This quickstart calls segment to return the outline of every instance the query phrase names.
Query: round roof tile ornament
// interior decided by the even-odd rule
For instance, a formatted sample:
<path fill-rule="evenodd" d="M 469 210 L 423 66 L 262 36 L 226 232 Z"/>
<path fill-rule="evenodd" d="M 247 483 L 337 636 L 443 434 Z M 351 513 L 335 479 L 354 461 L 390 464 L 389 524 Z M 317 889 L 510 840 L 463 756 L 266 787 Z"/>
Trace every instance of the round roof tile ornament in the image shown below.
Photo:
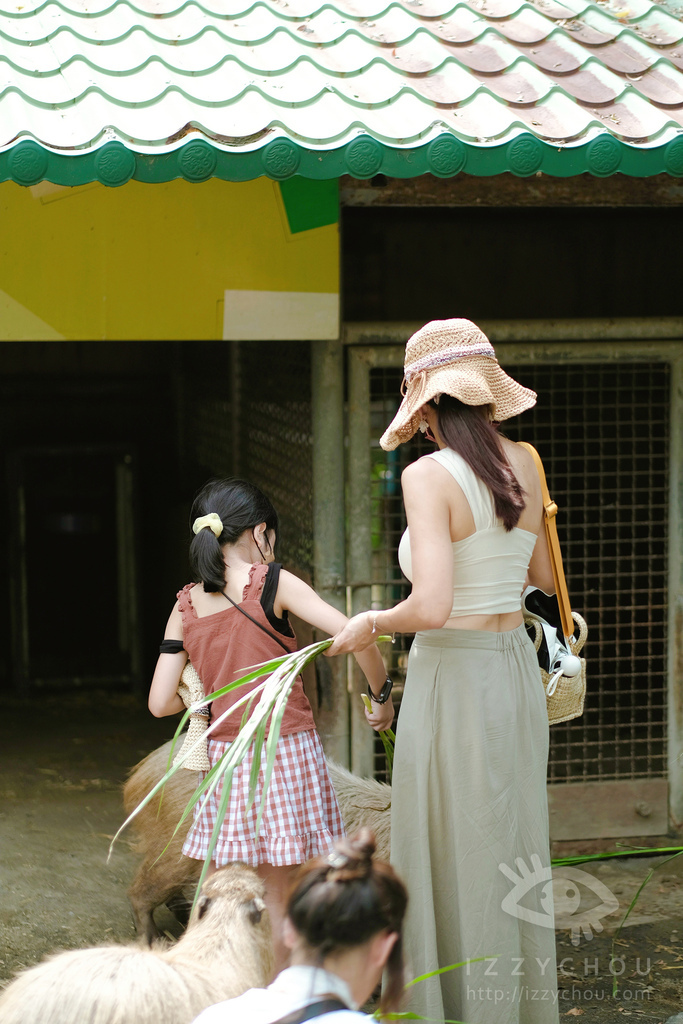
<path fill-rule="evenodd" d="M 448 177 L 453 176 L 460 172 L 465 164 L 466 152 L 464 144 L 458 139 L 451 135 L 441 135 L 432 141 L 427 148 L 427 161 L 431 172 L 438 177 Z"/>
<path fill-rule="evenodd" d="M 195 140 L 183 146 L 178 157 L 178 165 L 183 177 L 192 182 L 199 182 L 204 181 L 211 177 L 215 169 L 217 161 L 216 150 L 203 140 Z"/>
<path fill-rule="evenodd" d="M 94 164 L 98 180 L 103 184 L 110 187 L 118 187 L 128 182 L 135 171 L 136 166 L 135 155 L 120 142 L 112 141 L 105 144 L 95 155 Z"/>
<path fill-rule="evenodd" d="M 507 161 L 509 170 L 517 176 L 528 176 L 535 173 L 541 166 L 544 154 L 543 143 L 531 135 L 521 135 L 509 144 L 507 151 Z"/>
<path fill-rule="evenodd" d="M 601 177 L 612 175 L 618 168 L 622 158 L 622 151 L 620 143 L 611 135 L 604 134 L 592 140 L 588 145 L 586 157 L 588 169 L 593 175 Z"/>
<path fill-rule="evenodd" d="M 25 140 L 16 145 L 10 153 L 8 163 L 12 179 L 19 185 L 28 186 L 35 184 L 43 179 L 47 170 L 48 160 L 48 154 L 43 148 L 33 141 Z"/>
<path fill-rule="evenodd" d="M 299 147 L 287 138 L 273 140 L 265 146 L 262 152 L 262 162 L 264 169 L 269 177 L 276 180 L 284 180 L 294 175 L 298 169 L 301 157 Z"/>
<path fill-rule="evenodd" d="M 675 176 L 683 176 L 683 135 L 670 141 L 667 145 L 665 151 L 665 166 L 668 173 Z"/>
<path fill-rule="evenodd" d="M 360 136 L 346 146 L 344 157 L 348 173 L 353 177 L 360 179 L 371 178 L 380 171 L 384 154 L 381 144 L 370 136 Z"/>

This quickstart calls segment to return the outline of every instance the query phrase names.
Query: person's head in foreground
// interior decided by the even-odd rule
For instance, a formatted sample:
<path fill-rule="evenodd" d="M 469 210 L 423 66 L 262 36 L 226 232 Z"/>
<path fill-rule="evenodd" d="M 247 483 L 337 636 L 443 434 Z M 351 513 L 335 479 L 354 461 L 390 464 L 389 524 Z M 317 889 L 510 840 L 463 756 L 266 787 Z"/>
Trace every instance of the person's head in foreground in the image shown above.
<path fill-rule="evenodd" d="M 373 993 L 385 969 L 386 973 L 379 1009 L 386 1014 L 397 1009 L 403 992 L 403 963 L 402 930 L 407 904 L 407 893 L 404 885 L 388 863 L 374 859 L 375 839 L 371 831 L 364 827 L 355 836 L 338 841 L 330 854 L 316 858 L 302 865 L 297 874 L 287 904 L 284 938 L 291 951 L 291 964 L 320 967 L 346 981 L 356 1006 L 362 1006 Z"/>

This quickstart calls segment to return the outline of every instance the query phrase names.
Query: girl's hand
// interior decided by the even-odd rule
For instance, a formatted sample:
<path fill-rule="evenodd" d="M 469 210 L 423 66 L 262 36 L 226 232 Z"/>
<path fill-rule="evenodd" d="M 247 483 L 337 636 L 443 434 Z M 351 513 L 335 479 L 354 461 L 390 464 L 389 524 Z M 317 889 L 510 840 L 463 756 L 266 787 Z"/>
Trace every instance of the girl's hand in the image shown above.
<path fill-rule="evenodd" d="M 390 695 L 388 699 L 384 704 L 378 704 L 371 701 L 372 709 L 372 713 L 365 709 L 365 713 L 366 719 L 373 729 L 379 732 L 390 728 L 394 718 L 394 706 Z"/>
<path fill-rule="evenodd" d="M 333 645 L 325 651 L 326 655 L 330 656 L 363 651 L 377 640 L 377 633 L 373 633 L 372 628 L 374 613 L 369 610 L 358 614 L 351 618 L 340 632 L 335 635 Z"/>

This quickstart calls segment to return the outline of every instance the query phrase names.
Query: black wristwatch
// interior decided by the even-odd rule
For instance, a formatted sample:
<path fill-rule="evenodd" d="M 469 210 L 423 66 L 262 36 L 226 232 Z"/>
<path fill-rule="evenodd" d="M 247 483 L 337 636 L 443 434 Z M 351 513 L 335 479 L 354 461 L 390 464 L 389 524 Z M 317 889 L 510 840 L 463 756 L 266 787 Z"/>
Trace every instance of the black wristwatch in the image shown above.
<path fill-rule="evenodd" d="M 372 701 L 381 705 L 385 704 L 389 698 L 393 685 L 393 680 L 388 676 L 378 696 L 373 693 L 372 689 L 368 686 L 368 692 L 369 696 Z"/>

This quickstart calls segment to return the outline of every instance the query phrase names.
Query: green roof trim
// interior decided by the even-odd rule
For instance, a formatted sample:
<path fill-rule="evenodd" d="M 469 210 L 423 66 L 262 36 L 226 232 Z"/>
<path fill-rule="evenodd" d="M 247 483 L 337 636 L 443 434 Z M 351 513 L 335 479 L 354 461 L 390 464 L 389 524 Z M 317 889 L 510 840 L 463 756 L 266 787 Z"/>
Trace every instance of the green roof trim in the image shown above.
<path fill-rule="evenodd" d="M 279 182 L 295 177 L 322 181 L 346 175 L 365 180 L 381 173 L 389 177 L 410 178 L 429 173 L 446 179 L 461 172 L 476 176 L 492 176 L 507 172 L 524 178 L 539 172 L 556 177 L 568 177 L 586 173 L 602 178 L 618 172 L 632 177 L 646 177 L 662 173 L 683 178 L 683 133 L 661 145 L 647 148 L 623 143 L 609 132 L 602 132 L 580 146 L 555 146 L 542 141 L 527 132 L 499 145 L 474 145 L 446 132 L 427 143 L 410 148 L 396 148 L 383 143 L 369 135 L 361 135 L 338 149 L 321 151 L 307 148 L 287 137 L 277 137 L 261 148 L 244 151 L 227 151 L 195 137 L 173 151 L 157 155 L 137 152 L 118 141 L 109 141 L 96 151 L 57 153 L 25 138 L 0 154 L 0 178 L 28 187 L 45 179 L 59 185 L 76 186 L 96 181 L 115 188 L 132 179 L 156 184 L 180 178 L 197 183 L 213 177 L 230 181 L 247 181 L 264 175 Z"/>

